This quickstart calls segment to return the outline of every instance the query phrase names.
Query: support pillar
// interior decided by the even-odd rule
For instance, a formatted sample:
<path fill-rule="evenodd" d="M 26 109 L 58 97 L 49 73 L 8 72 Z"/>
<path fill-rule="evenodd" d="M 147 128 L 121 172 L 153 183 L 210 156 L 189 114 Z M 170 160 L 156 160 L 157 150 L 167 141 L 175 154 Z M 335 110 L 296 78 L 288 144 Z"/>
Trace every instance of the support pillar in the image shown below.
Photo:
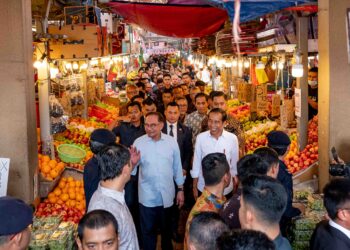
<path fill-rule="evenodd" d="M 349 103 L 350 97 L 350 65 L 348 59 L 348 54 L 347 45 L 349 42 L 346 30 L 346 14 L 347 8 L 350 8 L 350 2 L 347 0 L 337 0 L 336 4 L 331 0 L 318 0 L 319 10 L 319 47 L 319 72 L 318 76 L 319 86 L 318 102 L 319 126 L 319 160 L 320 164 L 319 168 L 320 188 L 322 189 L 329 180 L 329 174 L 328 170 L 330 159 L 330 149 L 333 145 L 337 149 L 339 156 L 346 162 L 350 162 L 350 115 L 350 107 Z"/>
<path fill-rule="evenodd" d="M 297 117 L 297 125 L 299 137 L 298 139 L 299 145 L 300 150 L 304 149 L 307 144 L 308 114 L 308 104 L 307 100 L 308 94 L 308 18 L 304 17 L 298 17 L 297 22 L 297 30 L 298 48 L 302 54 L 302 61 L 304 73 L 303 77 L 297 78 L 297 88 L 301 89 L 301 117 Z"/>
<path fill-rule="evenodd" d="M 34 197 L 34 173 L 37 167 L 37 146 L 35 102 L 35 93 L 32 60 L 33 53 L 32 46 L 32 32 L 31 1 L 25 0 L 0 0 L 0 22 L 2 26 L 0 30 L 0 92 L 0 115 L 1 119 L 0 126 L 0 157 L 11 158 L 8 188 L 8 195 L 15 196 L 21 198 L 27 202 L 33 201 Z"/>

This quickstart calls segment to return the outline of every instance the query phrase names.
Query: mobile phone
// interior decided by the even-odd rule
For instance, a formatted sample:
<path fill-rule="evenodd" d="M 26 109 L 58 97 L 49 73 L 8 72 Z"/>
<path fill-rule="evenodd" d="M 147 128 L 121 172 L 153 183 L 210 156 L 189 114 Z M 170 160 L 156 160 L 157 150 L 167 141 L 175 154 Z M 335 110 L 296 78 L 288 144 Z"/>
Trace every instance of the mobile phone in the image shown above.
<path fill-rule="evenodd" d="M 338 163 L 339 163 L 339 158 L 337 153 L 335 147 L 332 147 L 331 150 L 332 155 L 334 160 Z"/>

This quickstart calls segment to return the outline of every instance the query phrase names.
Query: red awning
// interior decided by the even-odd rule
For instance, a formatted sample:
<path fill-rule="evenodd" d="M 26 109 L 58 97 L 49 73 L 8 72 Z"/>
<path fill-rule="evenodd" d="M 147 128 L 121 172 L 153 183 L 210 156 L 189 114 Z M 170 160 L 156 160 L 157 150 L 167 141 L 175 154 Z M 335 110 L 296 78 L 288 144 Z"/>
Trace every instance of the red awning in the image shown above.
<path fill-rule="evenodd" d="M 213 7 L 207 6 L 165 5 L 115 2 L 110 2 L 109 4 L 115 12 L 124 17 L 127 22 L 137 25 L 148 31 L 161 35 L 172 37 L 187 38 L 202 37 L 206 35 L 212 34 L 219 30 L 227 19 L 227 11 Z"/>

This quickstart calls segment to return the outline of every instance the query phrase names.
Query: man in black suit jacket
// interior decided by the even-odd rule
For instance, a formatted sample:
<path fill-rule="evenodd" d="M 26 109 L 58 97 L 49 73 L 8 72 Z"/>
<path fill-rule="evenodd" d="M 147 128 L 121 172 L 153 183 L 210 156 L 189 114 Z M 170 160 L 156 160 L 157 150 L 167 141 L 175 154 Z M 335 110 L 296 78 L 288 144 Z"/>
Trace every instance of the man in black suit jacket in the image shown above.
<path fill-rule="evenodd" d="M 310 250 L 343 250 L 350 249 L 350 178 L 338 178 L 333 180 L 324 187 L 324 205 L 328 213 L 329 221 L 326 220 L 319 223 L 312 236 L 310 244 Z"/>
<path fill-rule="evenodd" d="M 191 161 L 193 153 L 192 138 L 192 134 L 191 129 L 179 122 L 180 112 L 178 104 L 175 102 L 170 102 L 165 109 L 165 113 L 166 121 L 163 127 L 162 132 L 169 135 L 174 137 L 178 143 L 180 151 L 183 171 L 184 176 L 186 176 L 184 187 L 185 202 L 185 206 L 191 208 L 194 203 L 194 199 L 191 192 L 192 188 L 191 186 L 192 182 L 190 177 Z M 173 220 L 173 230 L 174 240 L 179 241 L 179 242 L 184 241 L 178 235 L 177 230 L 179 218 L 179 211 L 177 206 L 174 206 L 173 209 L 174 213 Z"/>

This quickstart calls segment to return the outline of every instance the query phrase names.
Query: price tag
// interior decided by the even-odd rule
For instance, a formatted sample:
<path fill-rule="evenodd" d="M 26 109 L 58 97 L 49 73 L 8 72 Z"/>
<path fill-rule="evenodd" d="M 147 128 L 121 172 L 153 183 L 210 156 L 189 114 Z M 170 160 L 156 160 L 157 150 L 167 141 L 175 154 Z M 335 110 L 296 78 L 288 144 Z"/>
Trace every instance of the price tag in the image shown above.
<path fill-rule="evenodd" d="M 8 158 L 0 158 L 0 197 L 8 195 L 7 194 L 8 179 L 9 173 L 10 159 Z"/>
<path fill-rule="evenodd" d="M 257 112 L 263 112 L 267 111 L 268 106 L 266 105 L 268 104 L 267 99 L 267 85 L 265 84 L 261 84 L 256 87 L 256 92 L 257 108 Z"/>

